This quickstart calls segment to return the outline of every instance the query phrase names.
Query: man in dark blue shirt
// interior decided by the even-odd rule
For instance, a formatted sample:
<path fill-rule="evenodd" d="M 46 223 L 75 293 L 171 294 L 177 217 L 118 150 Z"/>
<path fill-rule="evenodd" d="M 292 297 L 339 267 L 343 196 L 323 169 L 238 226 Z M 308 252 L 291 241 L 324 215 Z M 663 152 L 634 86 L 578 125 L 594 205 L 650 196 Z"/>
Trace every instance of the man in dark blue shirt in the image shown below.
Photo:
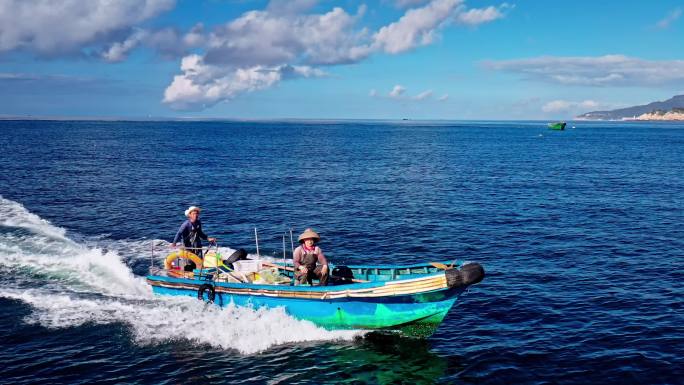
<path fill-rule="evenodd" d="M 190 206 L 185 212 L 185 214 L 188 219 L 182 223 L 172 243 L 171 247 L 176 247 L 176 244 L 182 239 L 186 249 L 202 258 L 202 245 L 201 240 L 203 239 L 211 242 L 215 242 L 216 238 L 208 237 L 202 230 L 201 221 L 199 220 L 200 208 L 195 206 Z"/>

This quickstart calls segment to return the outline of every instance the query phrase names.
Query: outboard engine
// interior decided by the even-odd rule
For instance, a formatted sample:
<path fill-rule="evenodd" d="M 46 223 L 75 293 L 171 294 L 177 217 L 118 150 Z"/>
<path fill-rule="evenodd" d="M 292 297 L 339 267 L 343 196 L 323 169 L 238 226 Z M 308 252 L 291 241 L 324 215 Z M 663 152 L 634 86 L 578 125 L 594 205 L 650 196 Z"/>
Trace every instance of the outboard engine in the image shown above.
<path fill-rule="evenodd" d="M 477 263 L 470 263 L 463 265 L 460 269 L 454 268 L 445 270 L 445 274 L 447 281 L 448 288 L 463 287 L 478 283 L 483 280 L 485 273 L 483 267 Z"/>

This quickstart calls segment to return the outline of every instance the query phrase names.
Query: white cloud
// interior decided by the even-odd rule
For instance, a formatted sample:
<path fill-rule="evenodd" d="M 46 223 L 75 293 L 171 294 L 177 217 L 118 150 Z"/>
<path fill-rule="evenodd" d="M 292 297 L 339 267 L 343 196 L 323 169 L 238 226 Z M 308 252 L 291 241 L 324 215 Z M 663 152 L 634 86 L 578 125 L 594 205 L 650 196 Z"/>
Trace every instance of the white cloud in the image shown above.
<path fill-rule="evenodd" d="M 606 55 L 598 57 L 539 57 L 535 58 L 499 61 L 489 61 L 484 63 L 485 68 L 519 74 L 528 79 L 564 85 L 599 86 L 668 86 L 674 83 L 684 83 L 684 60 L 654 61 L 618 55 Z"/>
<path fill-rule="evenodd" d="M 601 106 L 601 104 L 595 101 L 591 100 L 586 100 L 579 102 L 563 100 L 554 100 L 549 102 L 548 102 L 542 106 L 542 111 L 548 113 L 566 113 L 581 110 L 585 111 L 590 110 L 595 110 Z"/>
<path fill-rule="evenodd" d="M 356 22 L 365 9 L 361 7 L 356 15 L 350 15 L 341 8 L 337 7 L 324 14 L 275 14 L 268 11 L 250 11 L 210 33 L 206 55 L 206 63 L 240 66 L 265 65 L 273 65 L 291 62 L 304 62 L 308 64 L 327 65 L 356 62 L 368 56 L 371 52 L 362 42 L 366 32 L 354 30 Z"/>
<path fill-rule="evenodd" d="M 105 61 L 115 62 L 125 60 L 130 52 L 140 46 L 150 47 L 163 56 L 176 57 L 187 55 L 192 48 L 203 47 L 206 64 L 227 64 L 241 67 L 295 63 L 314 65 L 332 65 L 359 62 L 375 52 L 396 54 L 421 46 L 430 44 L 439 37 L 439 30 L 457 20 L 467 24 L 480 24 L 503 16 L 498 8 L 467 9 L 463 0 L 403 0 L 399 5 L 416 7 L 407 11 L 400 19 L 373 32 L 357 25 L 368 7 L 360 5 L 354 15 L 337 6 L 323 14 L 311 13 L 317 0 L 272 0 L 264 10 L 250 11 L 206 34 L 201 25 L 184 34 L 176 28 L 149 29 L 144 27 L 143 23 L 174 7 L 176 0 L 65 0 L 58 2 L 47 0 L 0 0 L 0 53 L 18 50 L 23 50 L 47 56 L 59 56 L 79 54 L 99 54 Z"/>
<path fill-rule="evenodd" d="M 404 86 L 397 84 L 383 97 L 387 98 L 405 102 L 415 102 L 422 101 L 430 99 L 433 95 L 433 90 L 426 90 L 417 94 L 417 95 L 410 96 L 406 94 L 406 89 Z M 376 90 L 372 89 L 369 95 L 373 97 L 379 96 Z M 447 94 L 438 99 L 440 101 L 446 100 Z"/>
<path fill-rule="evenodd" d="M 426 90 L 413 97 L 414 100 L 424 100 L 431 97 L 433 93 L 433 91 L 431 90 Z"/>
<path fill-rule="evenodd" d="M 147 32 L 142 30 L 137 30 L 123 42 L 115 42 L 104 52 L 102 54 L 103 59 L 110 62 L 118 62 L 124 60 L 127 56 L 129 52 L 133 49 L 147 36 Z"/>
<path fill-rule="evenodd" d="M 393 98 L 397 98 L 401 96 L 405 91 L 406 90 L 403 86 L 399 85 L 395 85 L 388 95 Z"/>
<path fill-rule="evenodd" d="M 233 69 L 204 63 L 203 58 L 198 55 L 189 55 L 182 59 L 181 68 L 183 74 L 175 76 L 173 81 L 165 90 L 163 102 L 177 109 L 190 109 L 207 108 L 219 102 L 233 98 L 242 93 L 268 88 L 287 78 L 324 76 L 323 72 L 314 68 L 303 66 L 293 66 L 285 65 L 273 67 L 257 66 Z"/>
<path fill-rule="evenodd" d="M 432 43 L 435 38 L 436 30 L 443 24 L 450 20 L 455 10 L 462 4 L 462 0 L 435 0 L 422 7 L 409 10 L 397 21 L 381 28 L 374 36 L 374 41 L 373 46 L 377 49 L 381 49 L 386 52 L 395 54 L 409 50 L 418 46 L 425 45 Z"/>
<path fill-rule="evenodd" d="M 47 0 L 2 0 L 0 4 L 0 53 L 18 50 L 26 51 L 47 56 L 57 56 L 81 54 L 86 47 L 96 49 L 120 40 L 122 34 L 131 36 L 134 27 L 174 7 L 175 0 L 121 0 L 117 1 L 99 0 L 65 0 L 58 2 Z M 126 44 L 130 45 L 135 44 L 132 39 L 129 43 L 124 42 L 109 55 L 114 58 L 126 49 Z"/>
<path fill-rule="evenodd" d="M 165 28 L 151 31 L 140 29 L 135 29 L 131 35 L 122 42 L 115 42 L 109 46 L 106 50 L 101 53 L 103 59 L 110 62 L 118 62 L 126 59 L 130 51 L 141 45 L 150 47 L 161 56 L 169 58 L 177 58 L 187 54 L 193 48 L 200 47 L 205 43 L 206 39 L 203 33 L 204 26 L 201 23 L 196 25 L 186 33 L 184 34 L 175 28 Z"/>
<path fill-rule="evenodd" d="M 512 7 L 505 3 L 497 7 L 491 6 L 481 9 L 467 9 L 464 0 L 434 0 L 419 8 L 409 9 L 399 20 L 381 28 L 374 34 L 372 46 L 373 50 L 381 50 L 387 53 L 395 54 L 407 51 L 417 47 L 432 44 L 438 37 L 438 31 L 447 26 L 455 20 L 457 23 L 473 26 L 493 21 L 504 17 L 502 9 Z M 417 2 L 408 1 L 400 4 L 412 4 Z"/>
<path fill-rule="evenodd" d="M 498 7 L 492 6 L 480 9 L 471 9 L 465 12 L 463 12 L 457 15 L 456 19 L 458 23 L 473 26 L 493 21 L 504 17 L 503 9 L 513 7 L 504 2 L 503 4 Z"/>
<path fill-rule="evenodd" d="M 307 1 L 294 4 L 279 2 L 270 4 L 267 10 L 246 12 L 236 19 L 218 27 L 206 37 L 206 52 L 202 55 L 194 54 L 183 57 L 181 67 L 182 74 L 176 76 L 165 92 L 163 102 L 177 109 L 193 109 L 209 107 L 224 100 L 229 100 L 243 93 L 269 88 L 288 78 L 324 76 L 324 71 L 310 65 L 329 65 L 357 61 L 367 56 L 370 52 L 356 45 L 363 33 L 356 32 L 353 28 L 358 16 L 365 12 L 365 7 L 359 8 L 357 15 L 350 15 L 340 8 L 335 8 L 325 14 L 298 14 L 296 10 L 310 5 Z M 273 10 L 282 10 L 275 15 Z"/>
<path fill-rule="evenodd" d="M 397 5 L 410 8 L 397 20 L 374 31 L 358 25 L 368 7 L 360 5 L 354 14 L 337 7 L 323 13 L 316 13 L 316 0 L 272 0 L 265 9 L 246 12 L 237 18 L 206 32 L 202 23 L 185 32 L 173 27 L 151 28 L 144 23 L 175 7 L 176 0 L 0 0 L 0 54 L 19 51 L 47 57 L 78 55 L 98 56 L 109 62 L 122 62 L 138 47 L 147 47 L 164 57 L 182 58 L 180 72 L 166 89 L 163 101 L 177 108 L 195 108 L 228 100 L 242 93 L 271 87 L 285 79 L 295 77 L 316 77 L 324 74 L 320 67 L 360 62 L 375 53 L 398 54 L 436 41 L 441 29 L 460 20 L 469 24 L 484 23 L 500 17 L 495 11 L 502 8 L 467 9 L 464 0 L 398 0 Z M 432 95 L 420 94 L 413 98 L 424 99 Z"/>
<path fill-rule="evenodd" d="M 672 10 L 665 16 L 665 17 L 656 23 L 656 26 L 661 29 L 666 29 L 671 26 L 670 25 L 681 17 L 682 13 L 682 9 L 680 8 L 676 8 Z"/>
<path fill-rule="evenodd" d="M 296 72 L 300 76 L 321 76 L 315 72 L 317 67 L 345 64 L 358 62 L 377 52 L 396 54 L 433 42 L 437 38 L 439 29 L 451 23 L 459 13 L 467 12 L 463 0 L 433 0 L 421 7 L 408 10 L 400 19 L 381 28 L 374 33 L 365 28 L 358 28 L 359 21 L 366 12 L 366 7 L 361 5 L 353 15 L 338 7 L 321 14 L 311 12 L 313 2 L 305 0 L 289 2 L 283 0 L 270 3 L 266 9 L 246 12 L 239 17 L 216 28 L 210 33 L 203 35 L 203 54 L 186 56 L 183 60 L 185 67 L 166 90 L 164 101 L 178 108 L 204 106 L 210 106 L 222 100 L 228 100 L 241 93 L 271 87 L 283 79 L 272 74 L 279 74 L 281 68 L 308 68 L 309 74 L 303 70 Z M 395 87 L 389 97 L 399 98 L 403 91 Z M 251 74 L 249 82 L 235 75 L 242 72 Z M 125 52 L 125 41 L 117 50 Z M 417 95 L 423 100 L 431 95 Z M 264 76 L 264 71 L 272 71 L 269 76 Z M 483 16 L 479 22 L 487 22 Z"/>
<path fill-rule="evenodd" d="M 448 100 L 449 96 L 448 94 L 445 94 L 441 96 L 436 100 L 442 102 Z"/>
<path fill-rule="evenodd" d="M 204 43 L 205 37 L 203 33 L 204 29 L 204 25 L 202 23 L 198 23 L 187 33 L 183 37 L 182 41 L 184 45 L 191 47 L 199 46 Z"/>

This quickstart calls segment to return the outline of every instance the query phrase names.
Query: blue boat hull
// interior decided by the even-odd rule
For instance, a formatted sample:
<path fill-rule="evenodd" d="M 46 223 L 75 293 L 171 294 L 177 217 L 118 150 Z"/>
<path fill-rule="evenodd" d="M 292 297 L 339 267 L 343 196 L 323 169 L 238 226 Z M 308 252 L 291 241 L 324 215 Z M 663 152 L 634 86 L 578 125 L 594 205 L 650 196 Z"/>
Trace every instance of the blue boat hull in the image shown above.
<path fill-rule="evenodd" d="M 447 271 L 425 269 L 424 274 L 414 274 L 389 280 L 327 286 L 300 286 L 221 282 L 213 281 L 209 278 L 192 278 L 151 275 L 146 278 L 156 295 L 187 296 L 208 299 L 210 293 L 215 304 L 224 307 L 231 304 L 256 308 L 284 308 L 287 313 L 297 319 L 310 321 L 327 329 L 388 329 L 399 330 L 408 335 L 425 338 L 434 332 L 457 300 L 470 284 L 480 282 L 484 273 L 478 264 L 474 270 L 472 265 L 468 271 L 478 273 L 469 275 L 460 270 L 452 268 Z"/>
<path fill-rule="evenodd" d="M 230 294 L 217 292 L 213 303 L 223 308 L 232 303 L 238 306 L 249 306 L 255 308 L 265 307 L 269 308 L 284 307 L 287 313 L 297 319 L 310 321 L 327 329 L 395 329 L 412 336 L 423 337 L 432 335 L 456 301 L 458 296 L 464 290 L 448 290 L 438 292 L 387 297 L 359 299 L 340 299 L 327 301 L 304 299 Z M 153 293 L 162 295 L 198 297 L 198 290 L 153 286 Z"/>

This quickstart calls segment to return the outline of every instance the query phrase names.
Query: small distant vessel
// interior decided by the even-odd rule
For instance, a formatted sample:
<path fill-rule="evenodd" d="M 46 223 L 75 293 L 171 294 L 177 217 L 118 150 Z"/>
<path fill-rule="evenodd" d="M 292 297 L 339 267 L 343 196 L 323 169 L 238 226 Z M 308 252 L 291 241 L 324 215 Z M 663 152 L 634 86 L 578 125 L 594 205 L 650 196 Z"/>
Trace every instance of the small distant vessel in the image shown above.
<path fill-rule="evenodd" d="M 564 130 L 566 126 L 566 122 L 554 122 L 548 124 L 548 128 L 552 130 Z"/>

